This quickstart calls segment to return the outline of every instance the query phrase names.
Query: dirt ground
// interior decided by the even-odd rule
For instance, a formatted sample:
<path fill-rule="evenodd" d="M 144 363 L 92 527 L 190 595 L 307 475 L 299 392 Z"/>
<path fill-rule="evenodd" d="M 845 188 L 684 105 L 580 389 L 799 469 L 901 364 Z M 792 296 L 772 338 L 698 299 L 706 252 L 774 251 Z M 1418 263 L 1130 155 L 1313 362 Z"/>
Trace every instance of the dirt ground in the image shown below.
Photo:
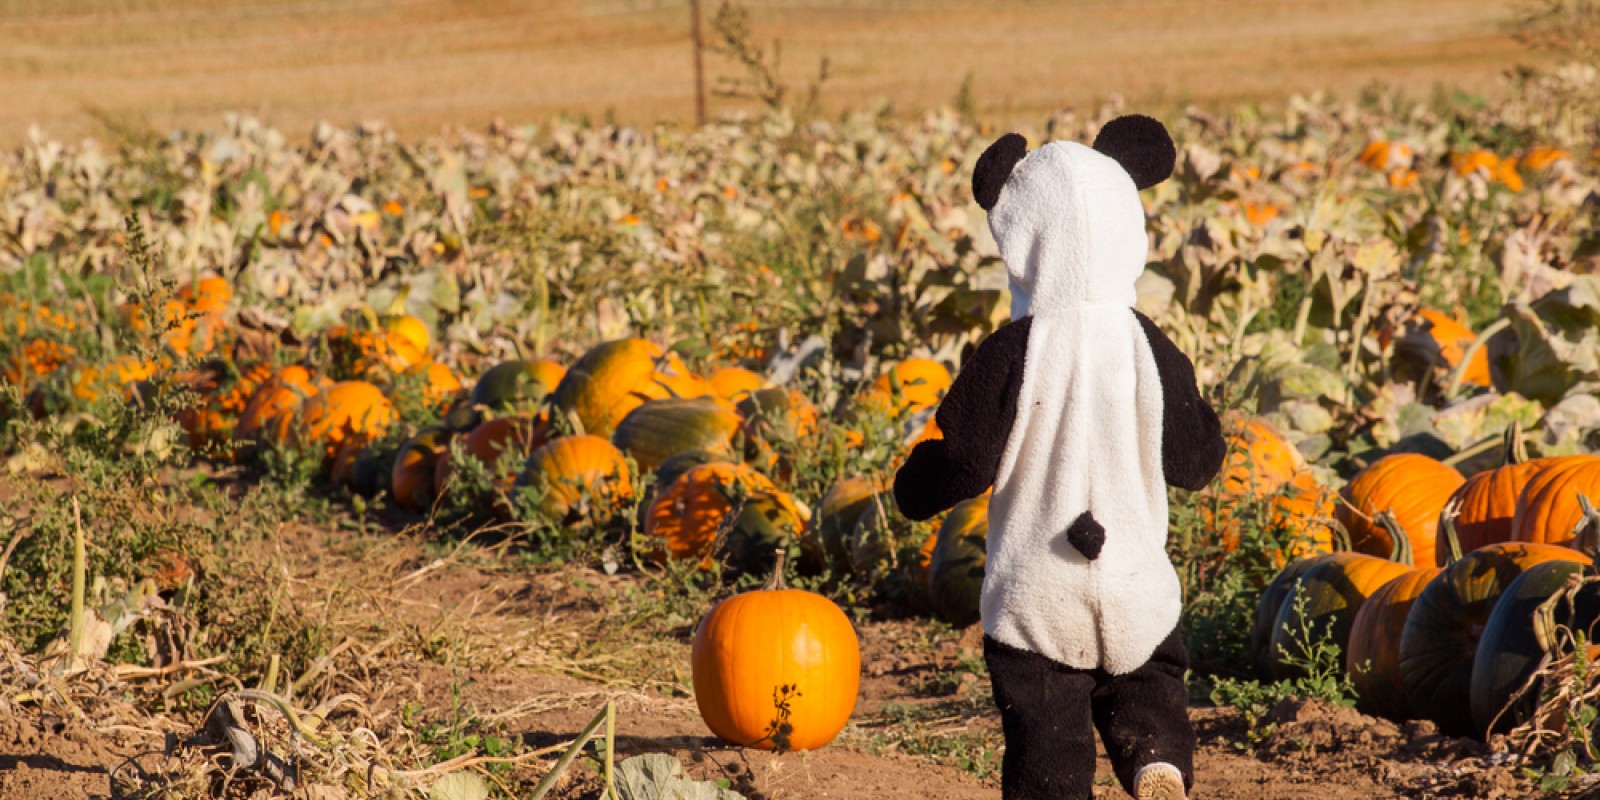
<path fill-rule="evenodd" d="M 497 115 L 514 124 L 571 113 L 638 124 L 694 119 L 689 3 L 684 0 L 546 0 L 542 2 L 385 0 L 147 0 L 115 4 L 92 0 L 0 0 L 0 145 L 19 144 L 35 122 L 50 136 L 69 140 L 102 130 L 97 116 L 145 121 L 162 131 L 174 126 L 212 128 L 231 110 L 257 114 L 298 141 L 319 119 L 344 124 L 380 118 L 409 135 L 436 133 L 445 124 L 480 128 Z M 951 102 L 969 77 L 973 107 L 985 120 L 1037 126 L 1050 111 L 1121 96 L 1140 110 L 1169 112 L 1192 102 L 1213 107 L 1327 89 L 1348 98 L 1375 81 L 1393 84 L 1424 98 L 1439 85 L 1495 95 L 1509 90 L 1496 77 L 1516 64 L 1541 61 L 1507 34 L 1517 6 L 1506 0 L 1366 0 L 1314 4 L 1296 0 L 1215 0 L 1211 2 L 973 2 L 969 0 L 752 0 L 750 25 L 755 45 L 782 52 L 777 76 L 800 102 L 826 56 L 831 68 L 820 95 L 825 110 L 856 109 L 886 98 L 904 115 Z M 711 54 L 704 59 L 708 89 L 744 74 L 731 59 Z M 752 108 L 752 103 L 712 96 L 710 113 Z M 707 38 L 718 1 L 703 0 Z"/>
<path fill-rule="evenodd" d="M 940 630 L 916 620 L 869 621 L 858 628 L 863 650 L 863 684 L 852 723 L 834 744 L 817 751 L 779 755 L 725 746 L 709 735 L 687 693 L 689 627 L 681 624 L 664 641 L 608 652 L 604 631 L 644 585 L 639 577 L 571 567 L 544 571 L 484 571 L 453 552 L 428 554 L 417 540 L 381 533 L 358 534 L 295 524 L 272 549 L 288 568 L 306 609 L 342 626 L 362 656 L 329 673 L 322 693 L 349 692 L 359 696 L 377 737 L 388 735 L 398 714 L 445 720 L 462 710 L 535 748 L 569 742 L 607 700 L 616 703 L 618 756 L 669 752 L 697 779 L 722 779 L 747 797 L 780 800 L 807 798 L 998 798 L 998 720 L 988 700 L 986 680 L 959 669 L 979 658 L 980 632 Z M 1272 711 L 1273 732 L 1253 747 L 1247 744 L 1245 721 L 1233 709 L 1196 707 L 1191 712 L 1201 740 L 1196 797 L 1243 800 L 1264 798 L 1521 797 L 1537 795 L 1509 764 L 1474 742 L 1440 737 L 1428 723 L 1397 724 L 1326 704 L 1287 702 Z M 0 796 L 9 800 L 70 800 L 113 797 L 113 773 L 160 778 L 189 768 L 167 753 L 172 742 L 194 734 L 195 714 L 136 714 L 121 698 L 125 688 L 108 682 L 80 701 L 85 718 L 45 713 L 37 703 L 0 704 Z M 552 796 L 570 800 L 598 797 L 599 785 L 591 766 L 581 760 Z M 1123 797 L 1102 754 L 1096 797 Z M 385 626 L 361 631 L 352 621 L 384 608 Z M 317 607 L 336 584 L 358 601 Z M 958 743 L 983 763 L 962 769 Z M 344 797 L 312 786 L 307 797 Z"/>

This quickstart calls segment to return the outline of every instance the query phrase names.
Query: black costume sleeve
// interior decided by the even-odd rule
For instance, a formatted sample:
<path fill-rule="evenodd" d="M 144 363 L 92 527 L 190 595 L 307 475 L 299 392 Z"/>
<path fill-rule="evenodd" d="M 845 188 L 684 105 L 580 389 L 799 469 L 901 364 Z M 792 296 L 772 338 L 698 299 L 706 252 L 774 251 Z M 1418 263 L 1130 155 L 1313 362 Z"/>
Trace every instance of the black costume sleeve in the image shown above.
<path fill-rule="evenodd" d="M 1221 468 L 1227 449 L 1217 414 L 1199 393 L 1192 363 L 1152 320 L 1135 311 L 1149 342 L 1156 361 L 1164 398 L 1162 455 L 1165 478 L 1169 485 L 1193 491 L 1201 489 L 1208 485 Z"/>
<path fill-rule="evenodd" d="M 961 369 L 935 414 L 943 438 L 918 444 L 896 474 L 894 493 L 899 512 L 913 520 L 925 520 L 967 499 L 978 496 L 993 484 L 1014 421 L 1031 319 L 1023 318 L 1001 327 L 983 341 Z"/>

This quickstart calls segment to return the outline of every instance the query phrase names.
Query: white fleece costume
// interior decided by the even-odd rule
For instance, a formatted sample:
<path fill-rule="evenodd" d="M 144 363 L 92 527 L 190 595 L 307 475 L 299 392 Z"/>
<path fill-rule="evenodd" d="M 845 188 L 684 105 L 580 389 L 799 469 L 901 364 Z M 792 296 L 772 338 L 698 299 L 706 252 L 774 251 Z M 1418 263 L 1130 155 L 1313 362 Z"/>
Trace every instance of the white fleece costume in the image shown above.
<path fill-rule="evenodd" d="M 1121 674 L 1140 668 L 1178 623 L 1181 601 L 1180 582 L 1165 552 L 1168 518 L 1167 492 L 1162 463 L 1163 391 L 1154 355 L 1134 311 L 1135 282 L 1143 270 L 1148 249 L 1144 210 L 1132 178 L 1118 162 L 1090 147 L 1072 142 L 1051 142 L 1018 162 L 988 219 L 1022 309 L 1013 303 L 1013 317 L 1033 316 L 1015 418 L 999 468 L 989 509 L 988 564 L 980 608 L 985 632 L 999 642 L 1039 654 L 1071 667 Z M 1103 550 L 1091 561 L 1069 543 L 1064 532 L 1087 511 L 1105 530 Z"/>

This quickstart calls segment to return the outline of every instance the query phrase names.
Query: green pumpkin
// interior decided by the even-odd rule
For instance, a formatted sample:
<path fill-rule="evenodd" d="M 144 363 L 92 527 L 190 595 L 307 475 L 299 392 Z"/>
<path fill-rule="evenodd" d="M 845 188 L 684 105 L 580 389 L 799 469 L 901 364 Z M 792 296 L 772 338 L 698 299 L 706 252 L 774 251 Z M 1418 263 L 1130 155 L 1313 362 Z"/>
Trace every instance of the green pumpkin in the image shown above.
<path fill-rule="evenodd" d="M 634 458 L 641 470 L 654 470 L 674 455 L 689 451 L 702 451 L 727 457 L 732 454 L 732 441 L 742 422 L 739 416 L 707 398 L 650 400 L 629 412 L 612 434 L 612 443 Z"/>
<path fill-rule="evenodd" d="M 1288 662 L 1294 658 L 1304 658 L 1303 648 L 1315 642 L 1306 640 L 1307 632 L 1312 637 L 1324 637 L 1345 653 L 1356 615 L 1364 602 L 1390 580 L 1411 571 L 1410 564 L 1358 553 L 1343 552 L 1328 555 L 1298 578 L 1284 597 L 1273 624 L 1269 641 L 1270 673 L 1275 680 L 1290 680 L 1303 676 L 1303 669 Z"/>
<path fill-rule="evenodd" d="M 1559 560 L 1537 564 L 1525 570 L 1508 585 L 1495 604 L 1484 626 L 1472 664 L 1470 689 L 1473 726 L 1477 735 L 1504 732 L 1528 719 L 1534 709 L 1538 694 L 1537 688 L 1522 697 L 1515 707 L 1507 709 L 1513 695 L 1523 687 L 1534 673 L 1545 653 L 1535 623 L 1535 612 L 1583 568 L 1578 562 Z M 1571 606 L 1563 602 L 1557 603 L 1550 621 L 1558 625 L 1588 630 L 1600 619 L 1600 587 L 1591 584 L 1578 593 Z"/>
<path fill-rule="evenodd" d="M 739 572 L 761 574 L 770 573 L 773 567 L 776 549 L 785 549 L 800 537 L 805 525 L 789 506 L 771 494 L 758 494 L 747 499 L 734 522 L 727 532 L 722 551 L 729 566 Z"/>
<path fill-rule="evenodd" d="M 555 388 L 546 384 L 539 374 L 538 362 L 531 360 L 515 360 L 501 363 L 489 369 L 480 376 L 469 396 L 469 407 L 482 407 L 498 412 L 506 412 L 514 409 L 525 408 L 539 402 Z"/>
<path fill-rule="evenodd" d="M 1270 679 L 1273 662 L 1271 644 L 1273 628 L 1284 600 L 1291 593 L 1300 577 L 1319 564 L 1331 558 L 1332 553 L 1293 561 L 1283 567 L 1264 590 L 1258 602 L 1257 612 L 1249 641 L 1249 647 L 1257 674 L 1264 679 Z"/>
<path fill-rule="evenodd" d="M 1508 586 L 1525 570 L 1537 564 L 1557 560 L 1578 561 L 1584 557 L 1575 550 L 1548 544 L 1500 543 L 1474 550 L 1445 568 L 1418 597 L 1406 619 L 1400 647 L 1400 671 L 1404 689 L 1415 711 L 1439 725 L 1441 731 L 1452 736 L 1475 736 L 1471 699 L 1472 670 L 1480 639 L 1493 608 Z"/>
<path fill-rule="evenodd" d="M 930 599 L 935 615 L 954 627 L 965 627 L 979 621 L 982 586 L 985 572 L 989 498 L 984 496 L 961 502 L 947 514 L 938 532 L 936 543 L 930 562 L 928 585 Z"/>
<path fill-rule="evenodd" d="M 848 569 L 850 562 L 850 539 L 862 515 L 873 502 L 873 498 L 883 491 L 881 483 L 871 477 L 855 476 L 838 481 L 818 502 L 815 546 L 821 550 L 821 559 L 835 569 Z"/>

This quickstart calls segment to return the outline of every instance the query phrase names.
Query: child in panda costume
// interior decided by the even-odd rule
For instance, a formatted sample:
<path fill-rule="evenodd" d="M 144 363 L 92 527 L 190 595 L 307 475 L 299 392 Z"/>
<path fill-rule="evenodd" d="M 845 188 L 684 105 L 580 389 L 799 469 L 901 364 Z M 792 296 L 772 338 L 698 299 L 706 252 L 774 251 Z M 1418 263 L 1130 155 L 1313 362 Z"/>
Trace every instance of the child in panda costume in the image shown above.
<path fill-rule="evenodd" d="M 1122 786 L 1140 800 L 1178 800 L 1192 787 L 1195 737 L 1187 716 L 1187 655 L 1177 628 L 1181 599 L 1179 580 L 1165 552 L 1168 518 L 1167 485 L 1199 490 L 1216 476 L 1226 452 L 1217 415 L 1199 394 L 1191 362 L 1150 320 L 1134 310 L 1136 281 L 1145 267 L 1148 243 L 1139 191 L 1171 176 L 1175 146 L 1162 124 L 1145 116 L 1126 116 L 1107 123 L 1092 146 L 1055 141 L 1029 153 L 1022 137 L 1010 133 L 991 145 L 977 162 L 972 186 L 1010 274 L 1013 320 L 986 339 L 969 358 L 936 413 L 943 439 L 918 444 L 895 478 L 897 507 L 911 519 L 925 519 L 994 487 L 989 509 L 988 560 L 981 601 L 985 654 L 1004 731 L 1003 795 L 1006 800 L 1089 799 L 1095 768 L 1094 729 L 1098 729 Z"/>

